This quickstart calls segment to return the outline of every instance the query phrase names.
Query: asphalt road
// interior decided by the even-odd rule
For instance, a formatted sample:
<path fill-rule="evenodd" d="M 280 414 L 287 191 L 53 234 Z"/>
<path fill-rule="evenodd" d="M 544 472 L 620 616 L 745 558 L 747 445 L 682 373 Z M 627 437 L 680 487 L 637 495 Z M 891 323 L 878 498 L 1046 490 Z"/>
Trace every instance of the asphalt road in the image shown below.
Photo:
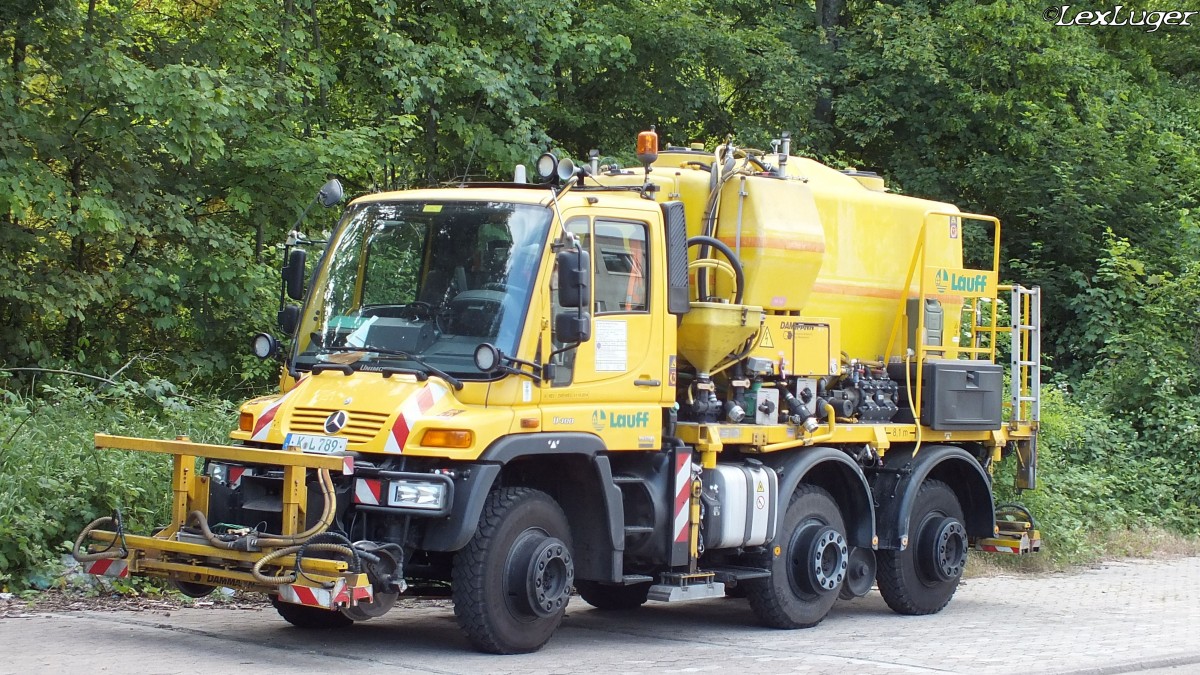
<path fill-rule="evenodd" d="M 744 600 L 719 599 L 669 605 L 653 603 L 631 612 L 598 612 L 575 598 L 562 628 L 542 651 L 531 655 L 495 656 L 473 653 L 457 628 L 450 607 L 430 606 L 401 610 L 342 631 L 315 633 L 292 629 L 270 610 L 185 609 L 168 612 L 55 612 L 0 619 L 0 673 L 235 673 L 387 671 L 393 673 L 508 673 L 534 675 L 541 673 L 1009 673 L 1200 673 L 1200 557 L 1116 562 L 1078 573 L 1037 576 L 998 576 L 967 580 L 945 611 L 930 617 L 903 617 L 893 614 L 875 592 L 860 600 L 839 603 L 823 624 L 809 630 L 781 631 L 756 627 Z"/>

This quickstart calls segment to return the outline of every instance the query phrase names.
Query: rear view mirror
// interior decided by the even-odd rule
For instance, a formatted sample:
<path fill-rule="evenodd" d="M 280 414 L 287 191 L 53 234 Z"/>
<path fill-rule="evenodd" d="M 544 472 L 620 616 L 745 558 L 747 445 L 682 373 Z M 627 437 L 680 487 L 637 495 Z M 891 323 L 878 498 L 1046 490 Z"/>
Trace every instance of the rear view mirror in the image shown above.
<path fill-rule="evenodd" d="M 344 194 L 343 187 L 337 179 L 332 179 L 321 188 L 318 194 L 318 199 L 322 205 L 327 208 L 334 206 L 342 201 Z"/>
<path fill-rule="evenodd" d="M 305 271 L 307 252 L 303 249 L 297 248 L 290 251 L 287 264 L 281 269 L 287 295 L 294 300 L 302 300 L 305 292 Z"/>
<path fill-rule="evenodd" d="M 558 303 L 562 308 L 589 308 L 591 304 L 590 279 L 590 257 L 587 251 L 580 249 L 566 249 L 558 252 L 556 256 L 557 271 Z"/>
<path fill-rule="evenodd" d="M 558 313 L 555 317 L 554 328 L 554 340 L 560 343 L 567 344 L 586 342 L 590 340 L 590 329 L 591 325 L 590 314 L 583 312 L 566 311 Z"/>
<path fill-rule="evenodd" d="M 278 324 L 282 332 L 286 335 L 290 336 L 294 334 L 299 324 L 300 312 L 300 306 L 289 304 L 282 308 L 277 315 Z"/>

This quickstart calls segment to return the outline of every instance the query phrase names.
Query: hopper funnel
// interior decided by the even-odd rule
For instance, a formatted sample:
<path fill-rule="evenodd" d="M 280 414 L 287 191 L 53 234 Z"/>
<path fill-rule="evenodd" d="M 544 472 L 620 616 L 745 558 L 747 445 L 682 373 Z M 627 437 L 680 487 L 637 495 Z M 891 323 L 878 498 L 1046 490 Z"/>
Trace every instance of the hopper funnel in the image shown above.
<path fill-rule="evenodd" d="M 677 344 L 678 352 L 700 373 L 706 373 L 760 329 L 765 316 L 762 307 L 742 305 L 706 302 L 691 302 L 689 311 L 683 315 L 678 331 Z"/>

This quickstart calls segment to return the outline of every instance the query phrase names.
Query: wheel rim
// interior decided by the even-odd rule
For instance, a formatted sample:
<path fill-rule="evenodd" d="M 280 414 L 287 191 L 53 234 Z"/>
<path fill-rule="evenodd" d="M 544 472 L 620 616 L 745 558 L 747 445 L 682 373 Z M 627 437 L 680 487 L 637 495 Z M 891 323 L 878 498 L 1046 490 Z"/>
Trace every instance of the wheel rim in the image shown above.
<path fill-rule="evenodd" d="M 563 541 L 539 531 L 529 531 L 520 537 L 512 548 L 506 567 L 506 595 L 511 609 L 519 615 L 542 618 L 549 617 L 562 610 L 568 602 L 573 581 L 573 561 L 567 546 Z"/>
<path fill-rule="evenodd" d="M 834 591 L 840 586 L 846 575 L 848 558 L 848 548 L 844 536 L 835 528 L 817 523 L 813 523 L 798 529 L 791 546 L 791 556 L 792 562 L 791 577 L 794 589 L 803 594 L 824 594 Z"/>
<path fill-rule="evenodd" d="M 919 559 L 926 576 L 934 580 L 943 582 L 950 581 L 961 575 L 967 556 L 967 537 L 964 526 L 956 519 L 951 517 L 930 518 L 923 529 L 919 551 Z"/>
<path fill-rule="evenodd" d="M 853 597 L 862 597 L 869 592 L 876 576 L 877 566 L 875 555 L 872 549 L 860 547 L 853 547 L 849 553 L 846 580 L 842 592 L 843 599 L 849 599 Z"/>
<path fill-rule="evenodd" d="M 378 618 L 390 611 L 399 597 L 398 593 L 392 592 L 390 593 L 376 593 L 370 603 L 361 603 L 341 609 L 342 614 L 355 621 L 363 621 L 373 618 Z"/>

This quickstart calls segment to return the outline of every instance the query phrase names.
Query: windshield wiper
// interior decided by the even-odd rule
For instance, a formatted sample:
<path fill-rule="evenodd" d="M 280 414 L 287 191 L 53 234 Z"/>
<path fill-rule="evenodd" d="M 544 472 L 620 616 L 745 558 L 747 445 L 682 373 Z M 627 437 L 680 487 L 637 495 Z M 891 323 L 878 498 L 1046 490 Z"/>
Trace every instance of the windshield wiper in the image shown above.
<path fill-rule="evenodd" d="M 330 351 L 352 352 L 359 351 L 398 357 L 407 360 L 412 361 L 422 366 L 430 373 L 444 380 L 457 390 L 461 390 L 463 386 L 462 382 L 453 376 L 430 364 L 419 357 L 406 351 L 368 345 L 360 347 L 346 346 L 323 346 L 319 349 Z"/>

